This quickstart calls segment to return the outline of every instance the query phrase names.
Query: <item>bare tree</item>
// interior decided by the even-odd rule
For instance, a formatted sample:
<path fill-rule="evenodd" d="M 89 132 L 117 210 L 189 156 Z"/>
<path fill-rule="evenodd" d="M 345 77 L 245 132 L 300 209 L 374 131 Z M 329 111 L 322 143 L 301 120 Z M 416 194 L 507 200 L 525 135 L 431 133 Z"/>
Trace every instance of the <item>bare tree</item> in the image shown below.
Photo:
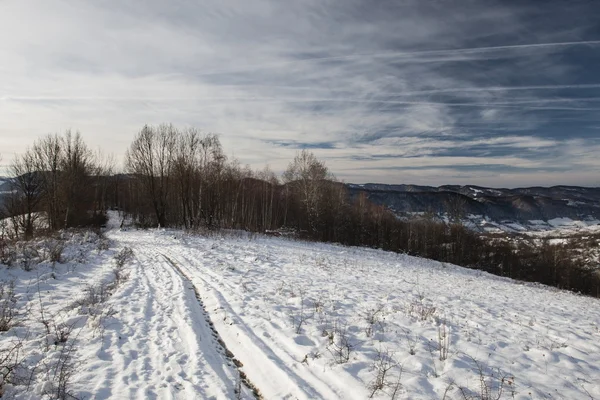
<path fill-rule="evenodd" d="M 465 216 L 465 210 L 468 204 L 467 200 L 468 198 L 459 193 L 453 193 L 452 195 L 446 203 L 446 208 L 451 222 L 458 225 Z"/>
<path fill-rule="evenodd" d="M 79 225 L 85 222 L 88 210 L 91 205 L 91 188 L 86 186 L 90 181 L 90 177 L 97 174 L 98 170 L 95 164 L 92 153 L 84 142 L 79 132 L 73 134 L 68 130 L 61 139 L 63 152 L 60 164 L 61 170 L 60 189 L 62 214 L 64 214 L 64 227 Z"/>
<path fill-rule="evenodd" d="M 306 150 L 303 150 L 297 154 L 286 170 L 283 175 L 284 182 L 292 188 L 292 195 L 298 197 L 306 214 L 309 230 L 313 233 L 317 232 L 319 220 L 321 216 L 323 205 L 324 190 L 332 176 L 323 162 L 319 161 L 312 153 Z"/>
<path fill-rule="evenodd" d="M 199 159 L 200 171 L 199 199 L 198 208 L 203 219 L 206 225 L 210 228 L 214 227 L 220 220 L 219 209 L 221 198 L 221 188 L 224 178 L 225 165 L 227 161 L 217 135 L 209 134 L 201 140 Z"/>
<path fill-rule="evenodd" d="M 263 170 L 258 173 L 258 178 L 262 180 L 262 185 L 261 219 L 262 229 L 272 229 L 274 218 L 274 204 L 276 189 L 279 182 L 275 173 L 267 165 Z"/>
<path fill-rule="evenodd" d="M 8 202 L 10 209 L 9 214 L 13 216 L 13 220 L 17 223 L 23 232 L 25 239 L 27 240 L 33 237 L 35 220 L 37 219 L 39 207 L 42 197 L 42 178 L 36 168 L 35 156 L 31 150 L 27 150 L 24 154 L 16 157 L 10 168 L 12 177 L 11 182 L 12 195 Z"/>
<path fill-rule="evenodd" d="M 96 163 L 93 174 L 96 178 L 96 185 L 94 186 L 93 203 L 92 210 L 94 218 L 95 217 L 104 212 L 108 208 L 109 198 L 108 200 L 110 184 L 115 181 L 114 173 L 115 173 L 114 169 L 115 161 L 113 155 L 105 155 L 100 151 L 94 156 Z"/>
<path fill-rule="evenodd" d="M 135 138 L 126 154 L 126 168 L 140 180 L 152 204 L 157 223 L 161 226 L 167 225 L 167 200 L 171 182 L 171 169 L 173 165 L 173 159 L 176 147 L 176 131 L 172 125 L 162 125 L 155 127 L 145 125 Z"/>
<path fill-rule="evenodd" d="M 198 168 L 197 157 L 201 141 L 201 137 L 196 129 L 190 128 L 178 137 L 175 154 L 173 169 L 174 180 L 178 190 L 180 218 L 186 228 L 190 228 L 195 225 L 197 217 L 193 199 L 195 194 L 194 185 L 197 176 Z"/>
<path fill-rule="evenodd" d="M 60 198 L 59 194 L 61 161 L 62 157 L 62 142 L 58 134 L 49 135 L 36 141 L 33 146 L 32 150 L 35 157 L 36 170 L 40 173 L 42 178 L 43 206 L 48 222 L 49 227 L 54 230 L 58 229 L 62 226 L 59 221 L 60 207 Z"/>
<path fill-rule="evenodd" d="M 91 207 L 95 183 L 93 180 L 98 171 L 95 158 L 84 142 L 80 134 L 67 131 L 62 137 L 57 134 L 46 136 L 37 140 L 31 149 L 14 161 L 12 168 L 17 191 L 20 195 L 25 216 L 22 220 L 26 237 L 32 235 L 34 212 L 41 211 L 45 212 L 49 228 L 55 230 L 65 227 L 83 225 L 89 222 L 88 212 Z"/>

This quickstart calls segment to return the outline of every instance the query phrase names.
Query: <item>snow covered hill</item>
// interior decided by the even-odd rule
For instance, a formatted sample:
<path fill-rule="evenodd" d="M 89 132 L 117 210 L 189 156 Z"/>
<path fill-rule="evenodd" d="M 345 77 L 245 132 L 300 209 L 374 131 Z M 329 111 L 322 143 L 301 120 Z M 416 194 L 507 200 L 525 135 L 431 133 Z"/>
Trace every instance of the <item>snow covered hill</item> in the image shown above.
<path fill-rule="evenodd" d="M 347 187 L 352 197 L 364 192 L 371 202 L 385 206 L 395 212 L 399 217 L 410 218 L 425 213 L 457 218 L 460 216 L 470 227 L 484 231 L 491 229 L 498 229 L 508 232 L 516 231 L 511 225 L 517 225 L 529 230 L 553 229 L 553 221 L 564 219 L 579 221 L 588 225 L 597 224 L 600 217 L 600 188 L 565 186 L 517 188 L 513 189 L 472 186 L 445 185 L 438 187 L 411 185 L 357 184 L 348 184 Z"/>
<path fill-rule="evenodd" d="M 100 325 L 80 320 L 76 355 L 79 367 L 70 380 L 73 393 L 95 398 L 236 398 L 253 398 L 253 390 L 266 399 L 363 399 L 367 398 L 430 399 L 496 398 L 539 399 L 555 398 L 574 399 L 600 397 L 600 301 L 540 285 L 526 284 L 438 262 L 381 251 L 263 237 L 240 232 L 201 237 L 168 230 L 128 231 L 113 230 L 107 234 L 114 246 L 81 264 L 71 260 L 56 268 L 55 279 L 45 278 L 53 285 L 71 286 L 70 293 L 85 295 L 95 270 L 104 277 L 113 263 L 111 256 L 124 247 L 132 248 L 134 256 L 122 272 L 130 277 L 114 287 L 104 309 L 112 310 Z M 38 273 L 4 269 L 2 275 L 14 274 L 21 307 L 36 308 L 36 294 L 26 297 Z M 20 398 L 44 397 L 43 384 L 32 392 L 18 392 Z M 54 296 L 53 310 L 79 297 Z M 15 327 L 0 338 L 3 346 L 16 336 Z M 85 313 L 79 308 L 70 308 L 69 321 Z M 35 333 L 40 319 L 31 318 L 28 330 Z M 24 347 L 28 355 L 36 349 L 31 343 Z"/>
<path fill-rule="evenodd" d="M 523 284 L 478 272 L 417 258 L 378 251 L 273 239 L 219 238 L 208 239 L 187 236 L 174 232 L 115 232 L 112 237 L 160 263 L 167 259 L 182 272 L 198 290 L 224 341 L 244 365 L 244 370 L 267 398 L 367 398 L 376 388 L 378 370 L 389 368 L 385 381 L 374 395 L 387 398 L 397 389 L 398 398 L 422 399 L 443 398 L 445 393 L 460 398 L 459 393 L 481 394 L 481 379 L 490 391 L 503 391 L 508 398 L 563 398 L 581 398 L 588 392 L 595 397 L 600 396 L 600 305 L 598 301 L 549 288 Z"/>

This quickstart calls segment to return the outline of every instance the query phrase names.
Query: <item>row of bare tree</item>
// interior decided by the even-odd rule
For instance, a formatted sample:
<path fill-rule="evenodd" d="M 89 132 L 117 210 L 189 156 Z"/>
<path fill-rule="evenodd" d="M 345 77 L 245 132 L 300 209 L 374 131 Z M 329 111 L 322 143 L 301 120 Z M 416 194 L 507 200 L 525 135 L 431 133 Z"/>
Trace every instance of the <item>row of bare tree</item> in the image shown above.
<path fill-rule="evenodd" d="M 176 226 L 191 229 L 202 227 L 215 228 L 235 228 L 256 231 L 274 230 L 283 226 L 291 227 L 307 234 L 316 235 L 332 217 L 332 213 L 340 203 L 346 201 L 342 186 L 334 182 L 326 166 L 306 150 L 298 154 L 283 175 L 283 186 L 275 174 L 267 166 L 263 171 L 255 172 L 233 160 L 229 161 L 225 155 L 217 136 L 201 134 L 195 129 L 179 130 L 171 125 L 158 126 L 144 126 L 134 139 L 126 155 L 125 165 L 128 175 L 122 176 L 119 207 L 128 212 L 142 225 Z"/>
<path fill-rule="evenodd" d="M 101 158 L 90 150 L 81 138 L 80 134 L 68 131 L 63 135 L 48 135 L 36 141 L 24 154 L 17 156 L 11 166 L 10 194 L 4 199 L 3 210 L 12 220 L 12 228 L 16 237 L 21 235 L 26 239 L 32 238 L 36 225 L 55 230 L 70 227 L 94 224 L 103 219 L 105 206 L 104 197 L 111 173 L 108 162 L 101 162 Z"/>
<path fill-rule="evenodd" d="M 26 240 L 34 234 L 36 219 L 45 217 L 48 229 L 55 230 L 73 226 L 96 225 L 104 223 L 107 207 L 118 208 L 141 227 L 176 227 L 188 229 L 240 229 L 257 232 L 291 233 L 302 238 L 389 250 L 484 270 L 495 274 L 523 280 L 540 282 L 593 295 L 600 295 L 600 276 L 564 254 L 548 259 L 551 249 L 540 250 L 532 244 L 499 242 L 475 233 L 458 224 L 446 224 L 432 220 L 402 221 L 386 208 L 372 204 L 364 193 L 351 198 L 342 183 L 337 182 L 324 163 L 306 150 L 299 152 L 279 179 L 268 167 L 261 171 L 253 171 L 226 157 L 217 136 L 190 129 L 181 130 L 169 124 L 144 126 L 135 137 L 125 156 L 125 174 L 113 174 L 101 157 L 92 153 L 78 134 L 49 135 L 35 142 L 33 147 L 17 158 L 12 167 L 13 192 L 5 205 L 5 211 L 13 220 L 16 228 Z"/>

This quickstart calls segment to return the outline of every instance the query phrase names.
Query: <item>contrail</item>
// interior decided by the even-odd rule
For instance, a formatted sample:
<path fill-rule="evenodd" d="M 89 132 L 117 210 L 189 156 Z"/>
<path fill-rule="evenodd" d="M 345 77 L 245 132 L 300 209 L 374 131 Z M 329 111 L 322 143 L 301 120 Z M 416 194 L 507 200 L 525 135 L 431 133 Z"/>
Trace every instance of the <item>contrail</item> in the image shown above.
<path fill-rule="evenodd" d="M 395 51 L 376 53 L 370 53 L 317 57 L 311 57 L 250 66 L 243 68 L 224 69 L 202 72 L 195 74 L 195 76 L 202 76 L 222 74 L 227 73 L 246 72 L 264 69 L 271 69 L 287 65 L 301 63 L 350 59 L 361 59 L 387 57 L 398 57 L 407 58 L 415 56 L 430 55 L 470 54 L 504 50 L 510 50 L 534 48 L 567 47 L 573 46 L 600 45 L 600 40 L 586 40 L 584 41 L 554 42 L 550 43 L 538 43 L 507 45 L 477 47 L 473 47 L 450 49 L 408 51 Z M 429 60 L 421 60 L 424 62 L 429 62 Z"/>
<path fill-rule="evenodd" d="M 600 83 L 593 83 L 591 84 L 574 84 L 552 85 L 515 86 L 502 86 L 480 87 L 464 87 L 426 90 L 403 92 L 399 95 L 428 94 L 442 93 L 463 92 L 474 92 L 497 91 L 535 90 L 545 90 L 568 89 L 591 89 L 600 88 Z"/>
<path fill-rule="evenodd" d="M 0 101 L 78 101 L 195 101 L 218 101 L 227 100 L 256 101 L 273 100 L 296 101 L 344 101 L 344 98 L 291 98 L 248 96 L 218 96 L 198 97 L 194 96 L 186 97 L 124 97 L 102 96 L 2 96 Z M 518 86 L 461 87 L 400 92 L 395 92 L 385 93 L 385 97 L 400 96 L 408 96 L 424 94 L 467 92 L 507 91 L 530 90 L 584 89 L 595 89 L 600 88 L 600 83 L 584 84 L 542 85 Z M 597 97 L 587 97 L 583 98 L 547 99 L 531 100 L 531 102 L 560 101 L 574 101 L 597 100 Z M 395 102 L 395 100 L 375 99 L 365 99 L 362 101 L 379 102 Z M 352 90 L 345 90 L 331 89 L 330 92 L 335 93 L 352 93 Z M 324 89 L 316 87 L 316 91 Z M 301 89 L 311 89 L 306 86 Z M 405 102 L 401 100 L 397 102 Z"/>
<path fill-rule="evenodd" d="M 345 55 L 316 58 L 301 59 L 304 60 L 324 60 L 357 57 L 375 57 L 398 56 L 431 55 L 437 55 L 463 53 L 475 53 L 502 50 L 551 47 L 564 47 L 582 45 L 600 45 L 600 40 L 589 40 L 585 41 L 558 42 L 548 43 L 538 43 L 511 45 L 490 46 L 480 47 L 475 47 L 452 49 L 428 50 L 405 52 L 400 51 L 377 53 L 367 54 Z"/>
<path fill-rule="evenodd" d="M 600 111 L 600 108 L 586 107 L 544 106 L 523 106 L 518 104 L 536 103 L 532 100 L 508 102 L 445 102 L 423 101 L 377 99 L 377 98 L 366 99 L 354 98 L 328 98 L 324 97 L 310 98 L 270 97 L 265 97 L 247 96 L 249 97 L 202 97 L 168 98 L 130 97 L 126 98 L 104 97 L 5 97 L 0 100 L 35 101 L 139 101 L 144 103 L 148 107 L 152 106 L 147 102 L 157 101 L 163 103 L 171 101 L 205 101 L 209 102 L 230 101 L 272 103 L 280 102 L 285 103 L 316 103 L 320 102 L 335 103 L 380 104 L 384 104 L 428 106 L 463 107 L 484 107 L 515 108 L 533 110 Z M 542 105 L 547 100 L 541 99 L 538 102 Z M 566 99 L 563 101 L 576 101 L 579 99 Z M 479 89 L 473 87 L 472 91 L 479 90 Z M 560 99 L 554 99 L 554 101 L 560 101 Z M 600 83 L 596 85 L 600 87 Z"/>

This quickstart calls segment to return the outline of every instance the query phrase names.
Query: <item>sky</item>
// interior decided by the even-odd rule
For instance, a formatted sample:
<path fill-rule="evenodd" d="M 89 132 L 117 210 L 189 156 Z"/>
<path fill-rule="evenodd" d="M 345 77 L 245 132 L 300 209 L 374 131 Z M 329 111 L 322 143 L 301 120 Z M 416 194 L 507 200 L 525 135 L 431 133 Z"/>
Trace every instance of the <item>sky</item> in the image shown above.
<path fill-rule="evenodd" d="M 355 183 L 471 184 L 500 187 L 568 184 L 600 187 L 600 1 L 377 0 L 168 0 L 94 0 L 0 0 L 0 152 L 4 166 L 41 136 L 70 129 L 80 131 L 87 144 L 121 160 L 132 139 L 144 124 L 172 123 L 180 128 L 191 127 L 219 135 L 227 155 L 260 170 L 267 164 L 280 173 L 300 149 L 310 149 L 340 180 Z"/>

